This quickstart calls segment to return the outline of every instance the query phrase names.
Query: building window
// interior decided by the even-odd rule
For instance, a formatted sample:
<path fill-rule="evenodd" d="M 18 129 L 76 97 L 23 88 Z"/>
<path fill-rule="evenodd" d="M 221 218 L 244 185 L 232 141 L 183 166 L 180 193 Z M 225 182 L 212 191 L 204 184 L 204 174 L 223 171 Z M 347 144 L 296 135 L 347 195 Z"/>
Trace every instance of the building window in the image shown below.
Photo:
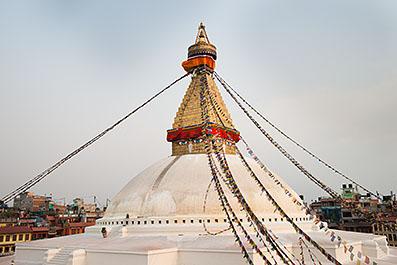
<path fill-rule="evenodd" d="M 161 224 L 162 223 L 161 220 L 158 220 L 158 224 Z"/>
<path fill-rule="evenodd" d="M 169 220 L 166 220 L 166 224 L 169 224 Z"/>
<path fill-rule="evenodd" d="M 17 235 L 15 233 L 12 237 L 12 241 L 17 241 Z"/>
<path fill-rule="evenodd" d="M 146 219 L 144 222 L 145 226 L 147 223 Z"/>
<path fill-rule="evenodd" d="M 174 219 L 174 223 L 177 223 L 179 221 L 175 220 Z"/>
<path fill-rule="evenodd" d="M 0 235 L 0 242 L 3 242 L 4 240 L 4 236 L 2 235 Z M 1 252 L 0 251 L 0 253 L 1 253 Z"/>
<path fill-rule="evenodd" d="M 186 223 L 186 220 L 182 220 L 183 223 Z"/>
<path fill-rule="evenodd" d="M 7 242 L 11 240 L 11 239 L 10 235 L 6 235 L 5 241 Z M 7 252 L 8 252 L 8 251 L 7 250 Z"/>
<path fill-rule="evenodd" d="M 194 223 L 194 220 L 191 220 L 191 223 Z"/>
<path fill-rule="evenodd" d="M 21 241 L 23 240 L 23 234 L 19 234 L 18 236 L 18 240 Z"/>

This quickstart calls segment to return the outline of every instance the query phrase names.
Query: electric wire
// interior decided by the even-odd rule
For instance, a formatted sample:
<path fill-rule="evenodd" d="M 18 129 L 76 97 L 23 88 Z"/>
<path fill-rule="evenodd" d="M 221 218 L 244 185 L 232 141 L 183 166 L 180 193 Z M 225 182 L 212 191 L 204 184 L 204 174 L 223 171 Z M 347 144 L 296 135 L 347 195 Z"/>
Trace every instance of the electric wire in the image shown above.
<path fill-rule="evenodd" d="M 232 87 L 221 77 L 220 77 L 218 73 L 214 72 L 214 74 L 218 80 L 222 80 L 246 105 L 260 117 L 273 128 L 286 138 L 312 157 L 325 166 L 335 173 L 358 186 L 365 191 L 378 198 L 378 199 L 382 199 L 381 197 L 367 188 L 357 182 L 330 164 L 325 161 L 298 142 L 288 135 L 273 123 L 267 118 L 258 111 L 244 98 Z"/>
<path fill-rule="evenodd" d="M 35 177 L 25 183 L 16 189 L 4 196 L 1 200 L 3 203 L 7 203 L 20 194 L 28 190 L 39 182 L 63 164 L 76 155 L 91 145 L 113 129 L 127 119 L 132 115 L 145 106 L 153 100 L 159 96 L 175 84 L 190 74 L 191 73 L 187 73 L 177 79 L 148 99 L 129 113 L 109 127 L 107 128 L 72 152 Z"/>
<path fill-rule="evenodd" d="M 339 194 L 330 187 L 326 185 L 320 180 L 314 176 L 305 168 L 290 154 L 276 141 L 274 139 L 252 116 L 242 105 L 236 97 L 226 85 L 222 79 L 220 79 L 215 73 L 215 76 L 224 88 L 232 98 L 243 111 L 246 115 L 262 133 L 284 156 L 308 178 L 332 197 L 335 198 L 339 198 Z"/>

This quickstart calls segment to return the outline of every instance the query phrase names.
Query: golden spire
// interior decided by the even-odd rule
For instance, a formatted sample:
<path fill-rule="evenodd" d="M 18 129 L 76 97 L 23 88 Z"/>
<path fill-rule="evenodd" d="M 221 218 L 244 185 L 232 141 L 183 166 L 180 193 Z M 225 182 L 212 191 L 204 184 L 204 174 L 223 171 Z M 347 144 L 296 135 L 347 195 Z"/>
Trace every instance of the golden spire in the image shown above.
<path fill-rule="evenodd" d="M 224 145 L 225 152 L 231 154 L 235 154 L 234 145 L 239 139 L 239 132 L 234 129 L 229 112 L 215 83 L 212 73 L 215 67 L 216 53 L 216 47 L 210 43 L 204 25 L 201 23 L 198 29 L 195 43 L 188 48 L 188 60 L 182 64 L 185 70 L 192 73 L 192 80 L 185 94 L 181 104 L 177 112 L 171 129 L 167 131 L 167 140 L 172 143 L 172 155 L 177 155 L 205 153 L 204 144 L 202 140 L 202 129 L 204 125 L 202 119 L 200 101 L 200 91 L 203 83 L 211 96 L 213 105 L 209 106 L 208 111 L 209 121 L 211 134 L 216 138 L 219 143 Z M 202 81 L 204 76 L 205 83 Z"/>
<path fill-rule="evenodd" d="M 205 30 L 205 27 L 203 23 L 201 22 L 198 28 L 198 32 L 196 38 L 195 44 L 201 43 L 205 43 L 210 44 L 210 43 L 209 39 Z"/>

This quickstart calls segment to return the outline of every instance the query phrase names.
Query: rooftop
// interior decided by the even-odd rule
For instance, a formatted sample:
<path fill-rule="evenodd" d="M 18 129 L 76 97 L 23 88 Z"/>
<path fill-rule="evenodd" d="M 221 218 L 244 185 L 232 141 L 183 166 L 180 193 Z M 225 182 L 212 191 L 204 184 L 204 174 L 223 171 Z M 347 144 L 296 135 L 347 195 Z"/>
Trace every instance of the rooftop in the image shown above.
<path fill-rule="evenodd" d="M 7 234 L 24 233 L 28 233 L 32 232 L 32 228 L 27 226 L 8 226 L 6 227 L 0 227 L 0 234 Z"/>

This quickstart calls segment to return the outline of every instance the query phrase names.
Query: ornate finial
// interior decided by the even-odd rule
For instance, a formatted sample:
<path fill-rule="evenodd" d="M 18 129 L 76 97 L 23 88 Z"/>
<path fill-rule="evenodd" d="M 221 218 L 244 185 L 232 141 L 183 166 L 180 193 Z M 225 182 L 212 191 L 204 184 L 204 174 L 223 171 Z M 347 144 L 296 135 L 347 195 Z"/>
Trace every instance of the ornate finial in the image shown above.
<path fill-rule="evenodd" d="M 204 26 L 203 22 L 201 22 L 198 28 L 198 32 L 196 38 L 195 44 L 202 43 L 210 44 L 210 43 L 209 39 L 205 30 L 205 26 Z"/>
<path fill-rule="evenodd" d="M 215 61 L 217 57 L 217 54 L 215 45 L 211 44 L 207 35 L 204 24 L 201 22 L 199 26 L 196 38 L 195 43 L 188 48 L 188 60 L 183 62 L 182 65 L 185 70 L 189 72 L 198 67 L 204 65 L 208 66 L 210 70 L 214 70 L 215 66 Z"/>

